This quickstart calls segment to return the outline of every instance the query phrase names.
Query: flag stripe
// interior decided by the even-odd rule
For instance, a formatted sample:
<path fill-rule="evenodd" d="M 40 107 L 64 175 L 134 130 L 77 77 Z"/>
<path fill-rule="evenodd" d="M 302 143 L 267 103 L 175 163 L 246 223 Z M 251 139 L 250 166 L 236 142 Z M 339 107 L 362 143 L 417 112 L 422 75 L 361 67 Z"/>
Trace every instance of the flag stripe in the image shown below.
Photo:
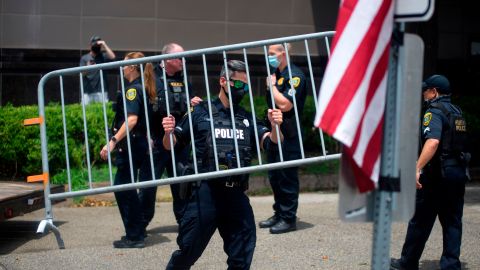
<path fill-rule="evenodd" d="M 377 40 L 382 28 L 382 23 L 389 9 L 388 1 L 384 1 L 380 7 L 380 8 L 362 41 L 350 64 L 344 74 L 333 95 L 330 100 L 322 119 L 321 127 L 327 131 L 327 132 L 335 134 L 337 127 L 359 86 L 365 75 L 367 67 L 366 63 L 368 63 L 372 56 Z M 344 138 L 336 138 L 344 142 L 348 137 Z M 350 146 L 351 141 L 345 143 Z M 347 136 L 352 137 L 348 133 Z"/>
<path fill-rule="evenodd" d="M 339 14 L 336 29 L 336 34 L 333 40 L 331 49 L 333 52 L 335 48 L 338 40 L 337 37 L 341 37 L 344 30 L 347 24 L 348 20 L 351 16 L 358 2 L 358 0 L 347 0 L 349 1 L 344 1 L 344 2 L 341 9 L 339 10 Z"/>
<path fill-rule="evenodd" d="M 376 128 L 374 133 L 373 134 L 369 143 L 368 151 L 372 153 L 371 155 L 365 155 L 364 158 L 363 162 L 362 167 L 367 175 L 370 176 L 372 173 L 376 160 L 379 156 L 380 155 L 382 138 L 383 130 L 383 118 L 380 120 L 382 120 Z M 377 179 L 376 178 L 374 182 L 376 182 Z"/>
<path fill-rule="evenodd" d="M 378 90 L 386 87 L 386 72 L 388 64 L 389 46 L 386 46 L 380 59 L 372 75 L 372 78 L 366 99 L 367 109 L 362 117 L 362 123 L 356 137 L 359 140 L 352 142 L 352 147 L 354 154 L 354 158 L 359 165 L 361 166 L 363 162 L 363 157 L 369 144 L 369 139 L 383 117 L 383 113 L 382 113 L 385 103 L 385 91 Z"/>
<path fill-rule="evenodd" d="M 365 192 L 374 188 L 379 174 L 384 118 L 384 111 L 387 81 L 391 33 L 393 24 L 393 0 L 345 0 L 341 3 L 334 40 L 332 46 L 332 54 L 325 72 L 319 95 L 317 112 L 314 123 L 343 144 L 343 157 L 352 161 L 352 170 L 359 192 Z"/>
<path fill-rule="evenodd" d="M 362 81 L 360 85 L 357 89 L 354 97 L 348 106 L 338 125 L 334 134 L 335 138 L 341 141 L 347 146 L 351 147 L 354 137 L 353 135 L 362 123 L 365 124 L 374 124 L 375 127 L 377 122 L 364 122 L 363 118 L 366 117 L 370 118 L 371 116 L 360 112 L 368 111 L 368 108 L 374 93 L 377 89 L 379 83 L 387 72 L 389 47 L 389 39 L 379 39 L 379 40 L 374 50 Z M 392 24 L 383 24 L 380 35 L 390 36 L 392 28 Z M 377 114 L 374 118 L 382 117 L 378 110 L 384 107 L 381 107 L 376 107 L 373 113 Z M 393 12 L 393 5 L 392 7 L 389 12 Z"/>
<path fill-rule="evenodd" d="M 348 22 L 342 35 L 336 34 L 334 40 L 338 40 L 333 49 L 324 77 L 319 95 L 319 103 L 317 115 L 315 122 L 315 126 L 319 126 L 320 119 L 321 119 L 334 91 L 324 91 L 321 89 L 337 89 L 339 83 L 342 78 L 339 74 L 344 74 L 350 63 L 362 40 L 370 26 L 373 19 L 365 15 L 362 9 L 366 7 L 372 9 L 380 6 L 380 1 L 364 0 L 360 0 L 356 6 L 361 7 L 354 10 L 351 15 L 350 18 L 344 19 L 339 16 L 338 22 L 347 21 L 348 19 Z M 353 1 L 351 0 L 345 0 L 340 10 L 343 10 L 343 6 Z M 341 11 L 339 15 L 343 15 Z"/>

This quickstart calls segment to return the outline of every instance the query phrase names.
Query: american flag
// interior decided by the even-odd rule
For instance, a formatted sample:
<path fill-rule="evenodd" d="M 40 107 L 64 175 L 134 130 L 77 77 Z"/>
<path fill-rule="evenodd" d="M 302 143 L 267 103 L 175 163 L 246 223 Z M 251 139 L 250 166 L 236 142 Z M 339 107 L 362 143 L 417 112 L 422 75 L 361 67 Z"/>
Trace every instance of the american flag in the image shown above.
<path fill-rule="evenodd" d="M 383 130 L 383 124 L 390 42 L 393 25 L 393 0 L 343 0 L 340 6 L 335 35 L 333 40 L 331 57 L 328 63 L 320 90 L 315 126 L 319 127 L 339 141 L 344 145 L 343 157 L 351 160 L 356 183 L 360 192 L 364 192 L 374 189 L 379 175 L 381 147 Z"/>

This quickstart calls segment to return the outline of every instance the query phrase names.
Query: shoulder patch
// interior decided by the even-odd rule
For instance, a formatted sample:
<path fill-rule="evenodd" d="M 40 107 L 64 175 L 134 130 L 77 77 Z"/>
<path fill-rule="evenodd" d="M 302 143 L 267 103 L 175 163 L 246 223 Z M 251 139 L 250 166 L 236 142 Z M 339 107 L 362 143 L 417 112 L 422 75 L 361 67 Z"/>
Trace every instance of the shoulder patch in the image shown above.
<path fill-rule="evenodd" d="M 282 77 L 277 80 L 277 85 L 281 86 L 283 84 L 284 80 L 284 78 Z"/>
<path fill-rule="evenodd" d="M 126 94 L 126 98 L 131 101 L 132 101 L 136 98 L 137 94 L 137 92 L 135 88 L 131 88 L 127 90 Z"/>
<path fill-rule="evenodd" d="M 293 77 L 290 81 L 295 88 L 298 87 L 301 81 L 302 80 L 298 77 Z"/>
<path fill-rule="evenodd" d="M 423 124 L 424 126 L 428 126 L 432 118 L 432 114 L 431 112 L 427 112 L 424 116 L 423 120 Z"/>

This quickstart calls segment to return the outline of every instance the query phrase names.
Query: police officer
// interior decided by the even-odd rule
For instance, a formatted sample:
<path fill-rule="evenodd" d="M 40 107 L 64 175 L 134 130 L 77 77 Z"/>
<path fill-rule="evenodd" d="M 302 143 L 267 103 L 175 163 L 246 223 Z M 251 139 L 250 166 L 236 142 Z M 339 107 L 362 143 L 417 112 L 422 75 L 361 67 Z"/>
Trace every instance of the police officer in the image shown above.
<path fill-rule="evenodd" d="M 301 153 L 299 139 L 300 134 L 297 131 L 293 96 L 295 98 L 299 119 L 301 119 L 306 96 L 305 81 L 305 74 L 296 66 L 290 63 L 290 67 L 287 66 L 286 51 L 283 45 L 278 44 L 269 46 L 268 53 L 269 64 L 276 70 L 267 80 L 267 90 L 272 91 L 275 104 L 275 107 L 280 109 L 284 114 L 284 122 L 281 127 L 285 140 L 282 144 L 283 158 L 288 161 L 301 158 Z M 296 214 L 298 206 L 299 187 L 298 172 L 298 167 L 292 167 L 283 169 L 273 170 L 268 172 L 269 180 L 274 195 L 273 216 L 259 223 L 259 228 L 270 228 L 270 233 L 274 234 L 278 234 L 296 230 Z M 278 151 L 268 151 L 267 158 L 270 163 L 279 162 L 280 160 Z M 267 103 L 272 109 L 271 93 L 267 91 Z M 268 79 L 271 80 L 272 89 L 268 89 L 270 86 Z M 290 80 L 289 67 L 292 75 Z M 289 53 L 291 46 L 288 44 Z"/>
<path fill-rule="evenodd" d="M 416 211 L 409 223 L 406 237 L 400 259 L 392 259 L 391 269 L 418 269 L 420 258 L 437 216 L 442 226 L 443 238 L 443 250 L 440 262 L 441 269 L 461 269 L 461 264 L 459 259 L 462 233 L 462 218 L 464 201 L 465 183 L 467 179 L 465 155 L 466 127 L 461 110 L 451 103 L 451 91 L 448 79 L 441 75 L 433 75 L 423 82 L 423 97 L 428 106 L 423 118 L 421 137 L 422 149 L 416 165 Z"/>
<path fill-rule="evenodd" d="M 248 89 L 245 63 L 231 59 L 225 68 L 229 71 L 222 70 L 219 81 L 220 87 L 219 97 L 212 102 L 212 119 L 210 119 L 207 103 L 196 105 L 191 113 L 193 126 L 191 128 L 186 115 L 175 128 L 175 120 L 172 116 L 164 118 L 163 123 L 165 134 L 163 141 L 165 149 L 170 147 L 170 138 L 169 134 L 173 134 L 173 141 L 178 146 L 190 143 L 190 128 L 193 129 L 196 157 L 199 167 L 199 172 L 215 171 L 216 167 L 215 163 L 212 137 L 215 136 L 219 168 L 223 170 L 237 168 L 237 158 L 241 161 L 241 167 L 250 165 L 252 147 L 255 150 L 255 140 L 254 127 L 258 132 L 258 137 L 261 147 L 265 149 L 276 146 L 277 134 L 274 128 L 270 133 L 264 125 L 253 126 L 252 115 L 238 105 Z M 247 188 L 248 175 L 235 176 L 219 178 L 207 181 L 201 181 L 192 185 L 183 217 L 180 221 L 177 242 L 180 248 L 173 253 L 166 269 L 189 269 L 201 255 L 217 227 L 224 242 L 224 250 L 228 256 L 227 263 L 229 269 L 249 269 L 252 259 L 256 241 L 255 225 L 253 212 L 247 196 L 244 192 Z M 282 124 L 282 113 L 278 109 L 268 111 L 268 118 L 272 126 Z M 236 156 L 233 135 L 237 137 L 240 158 Z M 235 116 L 235 133 L 231 121 L 230 109 L 233 109 Z M 211 133 L 210 120 L 214 125 L 214 134 Z M 229 98 L 234 107 L 230 108 Z M 226 71 L 229 79 L 227 80 Z"/>
<path fill-rule="evenodd" d="M 173 177 L 173 172 L 171 155 L 170 151 L 164 149 L 162 143 L 164 132 L 161 122 L 163 118 L 167 116 L 166 104 L 165 87 L 163 72 L 163 67 L 159 63 L 155 68 L 157 92 L 157 100 L 152 106 L 152 113 L 150 119 L 149 117 L 152 138 L 154 142 L 153 154 L 155 177 L 159 180 L 166 169 L 169 177 Z M 183 64 L 181 59 L 170 59 L 164 61 L 170 112 L 178 122 L 187 111 L 187 100 L 183 72 Z M 143 225 L 145 229 L 153 218 L 155 210 L 156 193 L 157 187 L 145 188 L 139 190 L 139 197 L 142 210 L 142 215 Z M 182 215 L 184 204 L 183 200 L 179 197 L 179 184 L 173 184 L 170 186 L 173 200 L 173 210 L 177 223 Z M 139 177 L 140 181 L 152 180 L 151 163 L 148 155 L 140 169 Z M 190 147 L 187 146 L 181 149 L 176 149 L 175 154 L 175 161 L 185 164 L 187 164 Z M 167 43 L 162 50 L 162 54 L 180 53 L 184 51 L 183 47 L 175 43 Z M 191 99 L 192 106 L 198 104 L 201 100 L 198 96 Z M 188 88 L 190 93 L 192 93 L 192 88 L 189 83 Z"/>
<path fill-rule="evenodd" d="M 117 150 L 116 162 L 117 170 L 114 182 L 115 185 L 127 184 L 135 181 L 137 176 L 137 171 L 145 158 L 147 150 L 146 121 L 144 106 L 143 91 L 140 75 L 140 69 L 139 65 L 129 65 L 123 67 L 124 78 L 126 79 L 125 92 L 124 98 L 120 91 L 117 96 L 117 107 L 113 127 L 114 134 L 108 144 L 104 146 L 100 153 L 101 156 L 105 161 L 108 157 L 108 151 Z M 113 242 L 114 248 L 142 248 L 145 246 L 144 241 L 144 229 L 141 222 L 141 211 L 139 199 L 136 190 L 115 192 L 115 196 L 125 229 L 126 235 L 119 240 Z M 156 94 L 155 89 L 156 89 L 152 64 L 146 64 L 144 74 L 145 87 L 150 101 L 155 100 Z M 125 119 L 123 102 L 125 99 L 131 150 L 134 179 L 131 179 L 130 166 L 127 141 L 127 131 Z M 125 55 L 125 60 L 145 57 L 141 52 L 132 52 Z"/>

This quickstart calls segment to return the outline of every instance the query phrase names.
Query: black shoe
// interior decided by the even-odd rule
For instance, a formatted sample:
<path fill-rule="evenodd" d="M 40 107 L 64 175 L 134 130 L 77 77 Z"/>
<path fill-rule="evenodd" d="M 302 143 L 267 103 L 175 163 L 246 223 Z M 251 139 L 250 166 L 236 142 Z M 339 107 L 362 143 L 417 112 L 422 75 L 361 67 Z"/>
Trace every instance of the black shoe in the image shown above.
<path fill-rule="evenodd" d="M 296 229 L 296 222 L 288 223 L 282 219 L 280 219 L 280 221 L 270 228 L 270 233 L 273 234 L 279 234 L 297 230 Z"/>
<path fill-rule="evenodd" d="M 405 270 L 408 268 L 403 267 L 401 263 L 401 260 L 400 259 L 396 259 L 392 258 L 391 261 L 390 266 L 390 270 Z"/>
<path fill-rule="evenodd" d="M 280 218 L 275 215 L 266 220 L 259 222 L 259 227 L 262 228 L 268 228 L 274 226 L 276 223 L 280 221 Z"/>
<path fill-rule="evenodd" d="M 125 237 L 122 237 L 122 239 L 113 242 L 113 247 L 116 248 L 144 248 L 145 246 L 145 242 L 142 240 L 134 241 L 130 240 Z"/>
<path fill-rule="evenodd" d="M 143 235 L 143 237 L 144 239 L 148 237 L 148 235 L 146 231 L 147 230 L 144 230 Z M 127 240 L 126 235 L 125 235 L 121 237 L 121 240 L 126 240 L 126 238 Z"/>

